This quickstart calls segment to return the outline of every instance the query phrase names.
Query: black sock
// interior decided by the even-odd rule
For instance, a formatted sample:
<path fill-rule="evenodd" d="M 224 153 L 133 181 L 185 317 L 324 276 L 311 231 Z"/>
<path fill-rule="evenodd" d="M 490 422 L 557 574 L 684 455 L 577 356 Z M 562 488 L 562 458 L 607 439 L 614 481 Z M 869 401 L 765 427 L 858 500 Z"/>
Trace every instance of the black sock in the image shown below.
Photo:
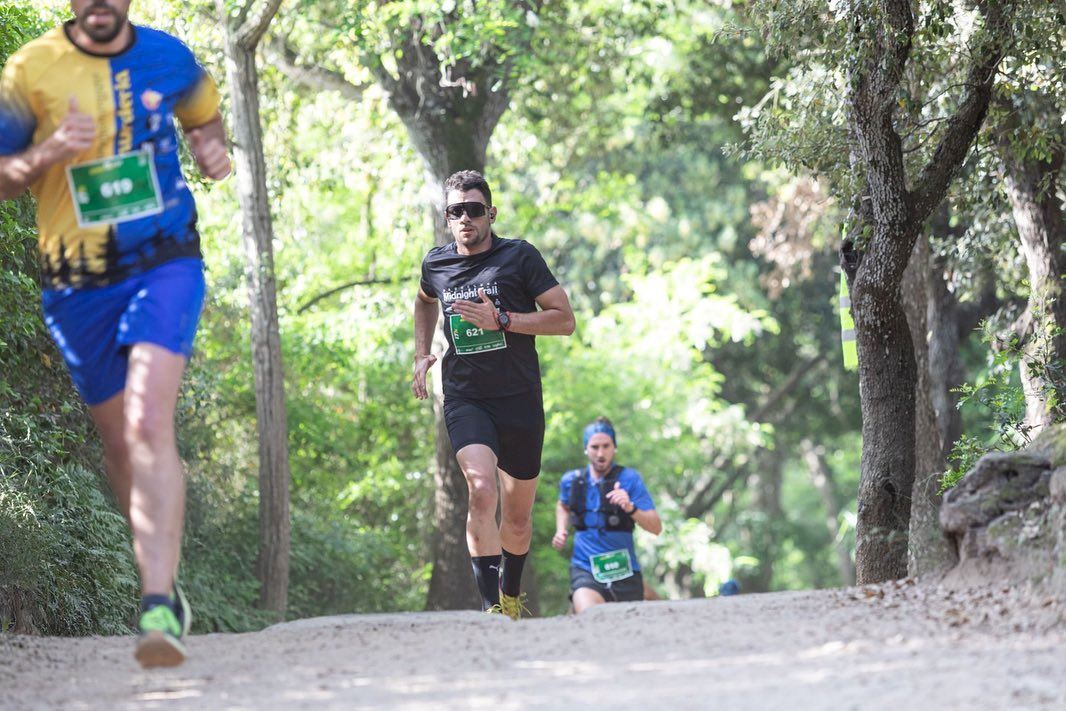
<path fill-rule="evenodd" d="M 173 610 L 174 606 L 174 602 L 170 596 L 157 594 L 141 596 L 141 612 L 145 612 L 157 606 L 162 605 L 169 607 Z"/>
<path fill-rule="evenodd" d="M 512 597 L 517 597 L 520 593 L 520 583 L 524 565 L 528 552 L 524 554 L 516 554 L 503 550 L 502 555 L 503 562 L 501 574 L 501 589 L 502 593 Z"/>
<path fill-rule="evenodd" d="M 473 570 L 479 592 L 482 599 L 482 609 L 487 610 L 492 607 L 499 604 L 499 590 L 501 555 L 489 555 L 487 556 L 471 556 Z"/>

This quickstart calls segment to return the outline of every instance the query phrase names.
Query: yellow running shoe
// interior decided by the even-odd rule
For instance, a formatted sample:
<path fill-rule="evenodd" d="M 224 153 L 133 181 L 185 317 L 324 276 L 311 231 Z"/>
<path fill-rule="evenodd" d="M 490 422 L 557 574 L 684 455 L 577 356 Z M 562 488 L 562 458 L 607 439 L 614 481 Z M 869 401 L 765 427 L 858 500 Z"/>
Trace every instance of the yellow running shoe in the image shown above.
<path fill-rule="evenodd" d="M 502 613 L 514 620 L 519 620 L 524 614 L 529 617 L 532 613 L 524 606 L 524 594 L 517 596 L 510 596 L 501 592 L 500 597 L 500 608 Z"/>

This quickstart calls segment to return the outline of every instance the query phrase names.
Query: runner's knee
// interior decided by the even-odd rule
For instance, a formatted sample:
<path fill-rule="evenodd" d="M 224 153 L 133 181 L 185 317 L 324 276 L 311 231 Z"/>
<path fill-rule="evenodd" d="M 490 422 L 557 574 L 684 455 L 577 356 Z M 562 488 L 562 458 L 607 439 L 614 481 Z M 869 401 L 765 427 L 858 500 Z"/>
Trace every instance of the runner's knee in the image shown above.
<path fill-rule="evenodd" d="M 495 516 L 497 501 L 497 489 L 494 481 L 487 477 L 475 476 L 477 477 L 468 477 L 470 514 L 474 517 L 489 516 Z"/>
<path fill-rule="evenodd" d="M 173 414 L 145 404 L 138 408 L 133 408 L 126 414 L 125 431 L 125 443 L 129 448 L 146 446 L 154 449 L 172 444 L 174 440 Z"/>
<path fill-rule="evenodd" d="M 516 535 L 520 536 L 532 532 L 532 520 L 531 511 L 525 510 L 514 511 L 504 506 L 501 516 L 501 523 L 509 529 Z"/>
<path fill-rule="evenodd" d="M 575 612 L 579 613 L 593 606 L 606 603 L 606 599 L 597 591 L 591 588 L 578 587 L 573 593 L 572 601 Z"/>

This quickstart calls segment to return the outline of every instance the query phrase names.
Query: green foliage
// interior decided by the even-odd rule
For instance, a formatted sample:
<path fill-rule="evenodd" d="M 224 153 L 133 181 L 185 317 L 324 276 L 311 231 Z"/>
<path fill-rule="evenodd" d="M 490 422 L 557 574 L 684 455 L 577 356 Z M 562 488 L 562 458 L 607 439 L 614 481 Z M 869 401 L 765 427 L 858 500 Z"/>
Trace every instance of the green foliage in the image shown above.
<path fill-rule="evenodd" d="M 979 434 L 965 433 L 954 444 L 949 458 L 950 468 L 941 478 L 941 491 L 945 491 L 959 482 L 984 454 L 994 451 L 1009 452 L 1023 447 L 1031 441 L 1030 428 L 1025 424 L 1026 404 L 1018 372 L 1018 362 L 1026 357 L 1016 336 L 1010 336 L 1004 339 L 998 337 L 992 323 L 985 323 L 982 341 L 992 347 L 986 368 L 973 383 L 965 383 L 955 391 L 959 393 L 958 407 L 978 410 L 977 415 L 983 423 L 979 428 L 971 428 Z"/>
<path fill-rule="evenodd" d="M 0 551 L 0 630 L 6 629 L 18 619 L 26 629 L 55 634 L 117 633 L 128 630 L 135 607 L 137 585 L 125 522 L 102 492 L 98 475 L 94 473 L 98 452 L 91 443 L 87 418 L 44 327 L 40 316 L 33 201 L 27 197 L 0 203 L 0 423 Z M 0 5 L 0 59 L 45 30 L 45 20 L 31 7 L 17 2 Z"/>

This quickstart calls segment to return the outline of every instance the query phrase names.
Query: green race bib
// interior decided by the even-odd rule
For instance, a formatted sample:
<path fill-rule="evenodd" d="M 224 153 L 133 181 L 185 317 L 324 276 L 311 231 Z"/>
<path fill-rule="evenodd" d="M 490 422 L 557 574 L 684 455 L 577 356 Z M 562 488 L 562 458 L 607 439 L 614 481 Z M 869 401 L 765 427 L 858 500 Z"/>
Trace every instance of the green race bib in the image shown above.
<path fill-rule="evenodd" d="M 456 354 L 465 355 L 507 348 L 504 332 L 500 330 L 485 330 L 466 321 L 458 314 L 453 314 L 448 317 Z"/>
<path fill-rule="evenodd" d="M 101 224 L 112 224 L 159 213 L 164 209 L 152 152 L 148 149 L 66 167 L 68 180 L 79 226 L 86 227 Z"/>
<path fill-rule="evenodd" d="M 628 550 L 622 549 L 589 557 L 594 579 L 601 583 L 608 583 L 628 578 L 633 575 L 632 564 Z"/>

